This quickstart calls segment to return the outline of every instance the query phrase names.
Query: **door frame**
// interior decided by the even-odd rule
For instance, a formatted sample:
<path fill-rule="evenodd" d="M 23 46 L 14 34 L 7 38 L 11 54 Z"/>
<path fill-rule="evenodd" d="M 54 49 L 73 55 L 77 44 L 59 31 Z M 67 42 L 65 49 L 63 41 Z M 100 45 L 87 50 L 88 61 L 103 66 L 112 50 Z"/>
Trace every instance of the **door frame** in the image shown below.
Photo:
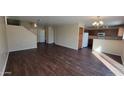
<path fill-rule="evenodd" d="M 81 49 L 83 44 L 83 39 L 84 27 L 79 27 L 79 32 L 78 37 L 78 49 Z M 82 29 L 82 34 L 81 32 L 82 37 L 80 39 L 80 32 L 81 30 L 80 29 Z M 81 39 L 81 43 L 80 41 Z M 81 44 L 81 45 L 80 46 L 80 44 Z"/>

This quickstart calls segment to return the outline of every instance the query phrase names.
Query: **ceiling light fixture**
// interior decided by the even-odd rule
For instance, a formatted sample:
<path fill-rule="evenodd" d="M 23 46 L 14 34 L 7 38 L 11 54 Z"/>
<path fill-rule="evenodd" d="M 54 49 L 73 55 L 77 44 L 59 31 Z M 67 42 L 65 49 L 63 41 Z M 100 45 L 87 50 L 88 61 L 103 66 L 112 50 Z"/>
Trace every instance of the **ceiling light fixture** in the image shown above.
<path fill-rule="evenodd" d="M 36 22 L 33 24 L 36 29 L 38 27 L 40 23 L 40 19 L 38 19 L 37 22 Z"/>
<path fill-rule="evenodd" d="M 95 20 L 92 24 L 92 25 L 98 28 L 102 27 L 104 24 L 104 22 L 102 21 L 100 16 L 97 16 L 96 22 Z"/>
<path fill-rule="evenodd" d="M 37 26 L 37 24 L 35 22 L 34 25 L 35 29 Z"/>

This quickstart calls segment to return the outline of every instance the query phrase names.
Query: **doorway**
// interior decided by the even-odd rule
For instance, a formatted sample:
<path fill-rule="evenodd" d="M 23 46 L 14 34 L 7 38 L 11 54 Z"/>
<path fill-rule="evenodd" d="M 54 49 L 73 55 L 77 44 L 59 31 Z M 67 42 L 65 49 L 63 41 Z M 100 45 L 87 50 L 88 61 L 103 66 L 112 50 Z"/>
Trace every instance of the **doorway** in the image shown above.
<path fill-rule="evenodd" d="M 38 29 L 38 37 L 37 42 L 40 43 L 45 43 L 45 29 L 41 28 L 43 29 Z"/>

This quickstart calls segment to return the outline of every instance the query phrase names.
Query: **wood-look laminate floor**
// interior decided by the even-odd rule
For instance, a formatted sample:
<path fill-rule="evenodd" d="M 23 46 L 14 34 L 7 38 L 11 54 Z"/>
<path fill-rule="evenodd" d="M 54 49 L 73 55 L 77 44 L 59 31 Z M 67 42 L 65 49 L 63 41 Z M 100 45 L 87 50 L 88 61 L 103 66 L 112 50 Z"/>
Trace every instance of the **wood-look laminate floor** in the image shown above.
<path fill-rule="evenodd" d="M 110 76 L 114 75 L 108 68 L 93 55 L 91 49 L 89 49 L 85 48 L 77 51 L 78 50 L 75 50 L 67 48 L 54 45 L 46 45 L 38 44 L 38 48 L 36 49 L 27 50 L 15 52 L 10 53 L 5 72 L 5 76 L 9 75 L 12 76 Z"/>

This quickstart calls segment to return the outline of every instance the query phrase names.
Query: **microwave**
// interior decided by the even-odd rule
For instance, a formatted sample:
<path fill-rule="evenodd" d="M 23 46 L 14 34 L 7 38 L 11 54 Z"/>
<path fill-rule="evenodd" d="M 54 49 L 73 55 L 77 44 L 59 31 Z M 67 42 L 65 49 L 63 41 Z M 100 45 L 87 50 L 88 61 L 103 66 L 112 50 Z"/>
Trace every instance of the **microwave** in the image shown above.
<path fill-rule="evenodd" d="M 100 32 L 96 34 L 98 35 L 96 36 L 101 37 L 105 37 L 105 33 L 104 32 Z"/>

